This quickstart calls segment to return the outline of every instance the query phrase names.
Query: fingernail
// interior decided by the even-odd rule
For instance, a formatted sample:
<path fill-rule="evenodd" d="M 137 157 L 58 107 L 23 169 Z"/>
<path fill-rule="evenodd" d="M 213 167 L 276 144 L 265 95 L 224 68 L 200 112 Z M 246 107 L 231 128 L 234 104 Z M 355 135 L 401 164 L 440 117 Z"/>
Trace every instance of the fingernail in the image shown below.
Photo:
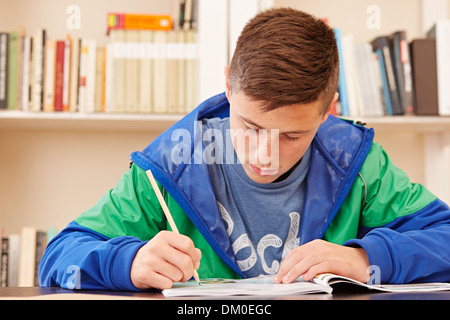
<path fill-rule="evenodd" d="M 277 274 L 274 278 L 274 282 L 277 283 L 279 283 L 279 277 Z"/>
<path fill-rule="evenodd" d="M 284 276 L 282 281 L 285 283 L 289 282 L 289 275 L 285 275 L 287 276 Z"/>

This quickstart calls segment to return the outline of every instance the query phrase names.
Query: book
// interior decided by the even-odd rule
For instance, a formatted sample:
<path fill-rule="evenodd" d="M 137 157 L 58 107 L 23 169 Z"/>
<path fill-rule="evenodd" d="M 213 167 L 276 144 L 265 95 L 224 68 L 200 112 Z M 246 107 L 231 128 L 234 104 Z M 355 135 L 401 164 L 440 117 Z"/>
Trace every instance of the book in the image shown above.
<path fill-rule="evenodd" d="M 348 97 L 346 79 L 345 74 L 344 59 L 343 55 L 342 38 L 342 33 L 340 28 L 334 28 L 334 30 L 339 56 L 339 70 L 340 68 L 338 87 L 340 107 L 340 114 L 343 116 L 349 116 L 350 114 L 348 103 Z"/>
<path fill-rule="evenodd" d="M 414 110 L 413 106 L 414 104 L 413 99 L 414 95 L 413 90 L 412 74 L 412 70 L 410 60 L 410 55 L 409 48 L 405 31 L 399 31 L 392 34 L 392 41 L 394 50 L 395 66 L 395 71 L 400 97 L 401 103 L 403 104 L 402 108 L 405 110 L 405 114 L 413 114 Z"/>
<path fill-rule="evenodd" d="M 68 111 L 72 112 L 76 112 L 78 109 L 78 100 L 79 78 L 79 71 L 80 53 L 81 39 L 77 38 L 73 39 L 68 37 L 70 48 L 70 64 L 69 87 L 69 102 Z"/>
<path fill-rule="evenodd" d="M 18 274 L 19 266 L 20 244 L 20 235 L 16 234 L 11 234 L 8 238 L 8 256 L 7 279 L 8 286 L 13 287 L 18 287 Z"/>
<path fill-rule="evenodd" d="M 439 20 L 427 34 L 427 37 L 436 39 L 436 57 L 437 61 L 438 91 L 439 114 L 445 116 L 450 115 L 450 91 L 447 86 L 450 82 L 450 74 L 448 70 L 450 70 L 450 20 Z"/>
<path fill-rule="evenodd" d="M 167 297 L 181 297 L 188 296 L 192 297 L 237 296 L 268 296 L 272 297 L 302 294 L 319 293 L 332 293 L 334 284 L 345 283 L 354 285 L 377 291 L 402 293 L 409 292 L 421 292 L 450 291 L 450 283 L 425 283 L 394 285 L 388 284 L 367 284 L 345 277 L 329 273 L 317 275 L 312 281 L 304 281 L 300 278 L 289 284 L 275 284 L 273 281 L 273 276 L 265 276 L 256 278 L 242 279 L 208 279 L 202 280 L 200 287 L 195 281 L 191 281 L 184 283 L 175 283 L 172 288 L 163 290 L 162 293 Z"/>
<path fill-rule="evenodd" d="M 25 111 L 29 111 L 30 84 L 30 74 L 31 52 L 31 38 L 25 35 L 22 40 L 23 41 L 21 58 L 22 62 L 21 76 L 20 93 L 20 110 Z"/>
<path fill-rule="evenodd" d="M 192 110 L 197 104 L 197 53 L 196 30 L 178 30 L 164 31 L 117 29 L 111 30 L 109 44 L 99 46 L 96 40 L 80 38 L 53 39 L 46 36 L 45 29 L 39 29 L 32 36 L 28 36 L 22 31 L 4 32 L 0 39 L 0 109 L 10 109 L 37 112 L 82 112 L 86 113 L 99 112 L 124 113 L 170 113 L 183 114 Z M 10 64 L 12 55 L 9 49 L 11 34 L 18 34 L 16 63 Z M 10 76 L 13 71 L 18 74 L 12 81 Z M 12 92 L 16 92 L 14 99 L 7 97 L 12 96 Z M 13 82 L 16 84 L 15 88 L 9 84 Z"/>
<path fill-rule="evenodd" d="M 163 31 L 154 31 L 154 46 L 155 44 L 153 71 L 153 80 L 152 82 L 153 86 L 152 90 L 153 94 L 153 112 L 158 113 L 163 113 L 167 112 L 168 100 L 167 86 L 170 85 L 168 81 L 168 71 L 167 48 L 167 33 Z"/>
<path fill-rule="evenodd" d="M 55 228 L 50 228 L 46 231 L 40 230 L 34 227 L 23 227 L 20 233 L 2 237 L 1 233 L 2 229 L 0 227 L 0 287 L 22 287 L 39 286 L 38 274 L 39 266 L 41 260 L 48 242 L 56 235 L 57 231 Z"/>
<path fill-rule="evenodd" d="M 19 60 L 21 49 L 21 35 L 18 30 L 14 30 L 9 33 L 8 58 L 8 83 L 7 106 L 8 110 L 18 110 L 19 95 L 20 73 L 20 58 Z"/>
<path fill-rule="evenodd" d="M 153 96 L 152 89 L 152 69 L 153 67 L 151 53 L 152 49 L 151 44 L 153 41 L 153 35 L 152 31 L 147 30 L 143 30 L 140 34 L 141 45 L 140 46 L 140 78 L 139 82 L 140 88 L 140 98 L 139 96 L 140 105 L 139 109 L 141 113 L 150 113 L 152 110 L 152 100 Z"/>
<path fill-rule="evenodd" d="M 436 48 L 436 39 L 417 39 L 412 41 L 410 45 L 411 49 L 411 57 L 412 61 L 413 77 L 415 100 L 414 111 L 416 115 L 430 116 L 431 115 L 439 116 L 438 87 L 437 69 Z"/>
<path fill-rule="evenodd" d="M 172 17 L 169 15 L 160 15 L 142 14 L 120 13 L 108 13 L 107 18 L 107 31 L 109 35 L 110 30 L 124 29 L 133 30 L 166 30 L 164 31 L 172 30 L 173 26 Z"/>
<path fill-rule="evenodd" d="M 375 51 L 379 65 L 379 69 L 381 80 L 381 84 L 383 93 L 384 101 L 383 108 L 384 106 L 384 114 L 389 116 L 393 115 L 391 100 L 390 94 L 390 90 L 387 77 L 384 60 L 384 56 L 380 48 Z"/>
<path fill-rule="evenodd" d="M 395 67 L 395 61 L 392 44 L 388 36 L 381 36 L 374 39 L 371 43 L 374 51 L 380 50 L 383 56 L 384 64 L 385 71 L 387 76 L 387 80 L 391 101 L 393 115 L 403 115 L 405 112 L 404 105 L 401 103 L 398 83 L 396 79 L 394 67 Z"/>
<path fill-rule="evenodd" d="M 8 81 L 8 46 L 9 40 L 8 42 L 9 34 L 7 33 L 0 33 L 0 109 L 7 109 Z"/>
<path fill-rule="evenodd" d="M 35 282 L 36 251 L 37 230 L 33 227 L 23 227 L 21 231 L 20 239 L 20 253 L 19 258 L 18 281 L 18 286 L 23 287 L 34 286 Z"/>
<path fill-rule="evenodd" d="M 44 84 L 44 92 L 43 111 L 50 112 L 55 110 L 54 106 L 55 100 L 55 71 L 56 49 L 56 41 L 52 39 L 46 39 L 45 51 Z"/>

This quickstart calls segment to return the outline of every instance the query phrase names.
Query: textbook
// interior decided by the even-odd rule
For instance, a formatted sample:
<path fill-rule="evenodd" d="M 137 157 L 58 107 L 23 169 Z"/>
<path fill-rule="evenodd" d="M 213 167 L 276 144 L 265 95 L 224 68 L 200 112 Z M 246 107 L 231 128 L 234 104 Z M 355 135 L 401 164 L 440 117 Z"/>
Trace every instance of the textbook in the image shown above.
<path fill-rule="evenodd" d="M 450 283 L 425 283 L 394 285 L 386 284 L 365 284 L 355 280 L 329 273 L 317 275 L 312 281 L 304 281 L 300 278 L 290 284 L 275 284 L 273 281 L 273 276 L 265 276 L 256 278 L 242 279 L 202 279 L 200 286 L 196 281 L 191 281 L 184 283 L 175 283 L 172 288 L 163 290 L 162 293 L 167 297 L 198 296 L 204 296 L 208 297 L 215 296 L 280 296 L 315 293 L 333 293 L 333 285 L 340 283 L 345 283 L 352 284 L 374 290 L 394 293 L 417 292 L 450 291 Z"/>

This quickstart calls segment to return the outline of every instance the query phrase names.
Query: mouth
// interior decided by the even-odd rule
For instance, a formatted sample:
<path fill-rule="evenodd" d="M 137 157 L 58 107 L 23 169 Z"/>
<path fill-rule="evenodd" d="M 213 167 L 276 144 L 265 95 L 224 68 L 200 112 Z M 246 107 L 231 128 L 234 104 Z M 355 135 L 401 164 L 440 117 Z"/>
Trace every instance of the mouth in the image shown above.
<path fill-rule="evenodd" d="M 278 169 L 262 169 L 250 164 L 251 165 L 249 165 L 251 169 L 256 175 L 261 176 L 272 176 L 277 174 L 278 173 Z"/>

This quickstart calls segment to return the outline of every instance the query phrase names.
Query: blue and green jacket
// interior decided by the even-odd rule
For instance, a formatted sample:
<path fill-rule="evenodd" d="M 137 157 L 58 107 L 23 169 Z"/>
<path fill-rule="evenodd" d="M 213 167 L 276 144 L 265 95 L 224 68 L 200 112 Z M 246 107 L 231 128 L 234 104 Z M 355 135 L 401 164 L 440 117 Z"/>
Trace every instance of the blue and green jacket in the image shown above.
<path fill-rule="evenodd" d="M 60 286 L 66 288 L 136 290 L 130 279 L 131 266 L 137 251 L 161 230 L 170 230 L 145 171 L 151 168 L 180 232 L 190 237 L 202 252 L 199 274 L 203 277 L 239 278 L 244 276 L 237 264 L 227 232 L 216 202 L 207 164 L 194 162 L 195 152 L 202 152 L 202 138 L 195 129 L 194 122 L 200 119 L 229 116 L 229 103 L 223 93 L 204 102 L 193 111 L 158 137 L 142 151 L 131 154 L 132 166 L 122 177 L 116 186 L 105 194 L 97 203 L 73 221 L 49 243 L 40 264 L 39 277 L 41 286 Z M 346 246 L 363 247 L 367 253 L 371 265 L 378 266 L 380 282 L 395 283 L 450 281 L 450 209 L 420 184 L 411 183 L 406 174 L 395 166 L 379 144 L 373 142 L 373 130 L 330 116 L 319 129 L 312 143 L 311 163 L 306 184 L 305 204 L 300 229 L 300 246 L 317 238 Z M 190 131 L 191 160 L 177 164 L 171 161 L 171 153 L 178 141 L 173 141 L 172 134 L 177 128 Z"/>

